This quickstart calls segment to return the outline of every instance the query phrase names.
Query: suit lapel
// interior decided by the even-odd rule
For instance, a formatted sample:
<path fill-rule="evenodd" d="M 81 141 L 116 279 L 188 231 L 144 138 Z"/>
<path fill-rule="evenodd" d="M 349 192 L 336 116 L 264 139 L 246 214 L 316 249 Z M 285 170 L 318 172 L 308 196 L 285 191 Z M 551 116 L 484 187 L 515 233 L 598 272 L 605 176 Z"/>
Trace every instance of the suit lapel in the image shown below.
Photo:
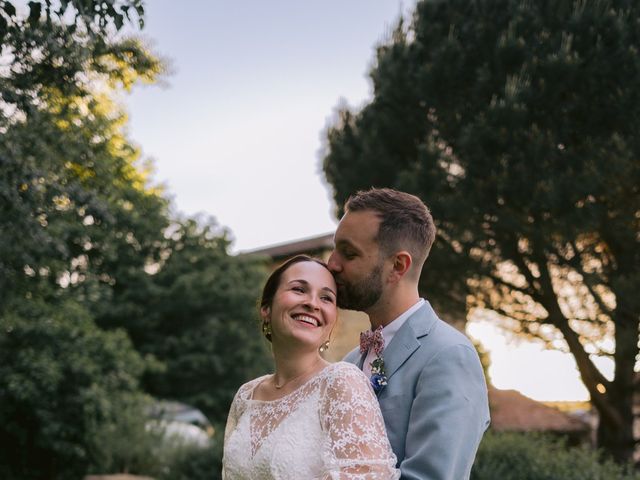
<path fill-rule="evenodd" d="M 390 379 L 393 375 L 421 345 L 418 339 L 428 334 L 438 318 L 428 302 L 424 302 L 426 303 L 412 315 L 407 320 L 394 336 L 390 343 L 384 351 L 383 354 L 387 379 Z"/>
<path fill-rule="evenodd" d="M 366 352 L 362 354 L 361 353 L 357 363 L 357 367 L 358 366 L 360 370 L 363 370 L 364 362 L 366 358 L 367 354 L 367 352 Z"/>

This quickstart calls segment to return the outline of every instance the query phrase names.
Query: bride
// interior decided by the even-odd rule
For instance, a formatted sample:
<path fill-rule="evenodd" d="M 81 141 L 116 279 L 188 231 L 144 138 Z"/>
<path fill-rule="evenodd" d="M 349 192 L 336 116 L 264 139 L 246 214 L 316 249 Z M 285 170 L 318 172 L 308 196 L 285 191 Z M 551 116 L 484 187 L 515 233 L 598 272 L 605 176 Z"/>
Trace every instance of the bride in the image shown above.
<path fill-rule="evenodd" d="M 297 256 L 287 261 L 274 271 L 265 284 L 261 301 L 262 331 L 271 343 L 275 362 L 275 372 L 244 384 L 237 392 L 230 409 L 225 433 L 222 477 L 226 480 L 247 479 L 265 480 L 274 479 L 368 480 L 398 479 L 400 474 L 386 434 L 378 403 L 367 378 L 356 366 L 342 362 L 330 364 L 319 355 L 326 348 L 337 317 L 335 281 L 324 263 L 308 256 Z"/>

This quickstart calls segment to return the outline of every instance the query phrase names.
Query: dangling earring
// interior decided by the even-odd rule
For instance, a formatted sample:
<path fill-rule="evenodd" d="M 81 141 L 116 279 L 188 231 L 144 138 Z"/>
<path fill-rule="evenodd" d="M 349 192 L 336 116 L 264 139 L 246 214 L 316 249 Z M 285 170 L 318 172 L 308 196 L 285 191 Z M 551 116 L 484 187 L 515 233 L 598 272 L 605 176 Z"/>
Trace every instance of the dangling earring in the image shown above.
<path fill-rule="evenodd" d="M 267 338 L 267 340 L 271 341 L 272 331 L 271 327 L 270 322 L 266 321 L 263 321 L 262 326 L 262 331 L 263 335 Z"/>
<path fill-rule="evenodd" d="M 330 340 L 326 340 L 319 348 L 319 352 L 322 353 L 329 349 Z"/>

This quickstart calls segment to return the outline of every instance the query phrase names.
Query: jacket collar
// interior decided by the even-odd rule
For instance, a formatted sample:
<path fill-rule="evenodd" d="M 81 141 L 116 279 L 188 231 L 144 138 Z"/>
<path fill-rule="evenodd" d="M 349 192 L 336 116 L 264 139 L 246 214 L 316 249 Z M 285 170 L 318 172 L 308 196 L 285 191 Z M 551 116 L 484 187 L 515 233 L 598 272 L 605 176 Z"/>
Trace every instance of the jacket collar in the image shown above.
<path fill-rule="evenodd" d="M 431 330 L 434 326 L 438 317 L 427 300 L 424 305 L 410 316 L 405 323 L 395 335 L 390 343 L 383 352 L 386 376 L 389 380 L 393 375 L 421 345 L 418 339 L 429 334 Z"/>

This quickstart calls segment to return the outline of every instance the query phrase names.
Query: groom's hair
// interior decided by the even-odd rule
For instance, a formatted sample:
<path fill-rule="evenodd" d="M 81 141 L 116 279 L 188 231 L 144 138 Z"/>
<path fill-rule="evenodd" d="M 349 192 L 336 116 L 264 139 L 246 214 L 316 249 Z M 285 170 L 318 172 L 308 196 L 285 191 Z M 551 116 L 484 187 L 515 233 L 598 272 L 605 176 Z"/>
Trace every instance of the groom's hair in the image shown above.
<path fill-rule="evenodd" d="M 436 234 L 436 228 L 431 214 L 427 206 L 417 197 L 408 193 L 388 188 L 373 188 L 363 191 L 359 191 L 348 199 L 345 205 L 345 212 L 372 211 L 376 213 L 380 219 L 380 223 L 376 240 L 383 255 L 390 255 L 401 250 L 406 250 L 411 254 L 415 267 L 414 273 L 418 276 L 433 244 Z"/>

